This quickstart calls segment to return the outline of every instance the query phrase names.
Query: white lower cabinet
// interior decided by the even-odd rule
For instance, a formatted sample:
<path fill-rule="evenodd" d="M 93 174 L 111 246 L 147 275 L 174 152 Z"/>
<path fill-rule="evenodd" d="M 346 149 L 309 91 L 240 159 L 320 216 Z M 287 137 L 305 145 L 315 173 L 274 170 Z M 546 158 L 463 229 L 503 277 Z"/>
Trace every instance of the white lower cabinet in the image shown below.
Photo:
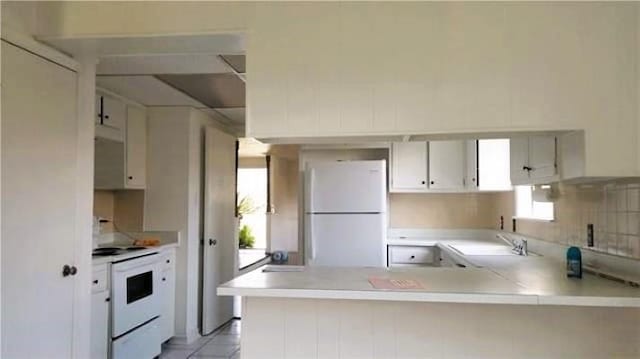
<path fill-rule="evenodd" d="M 388 259 L 390 267 L 409 266 L 439 266 L 439 249 L 434 246 L 388 246 Z"/>
<path fill-rule="evenodd" d="M 91 310 L 91 320 L 90 359 L 104 359 L 108 358 L 109 346 L 109 325 L 110 293 L 110 288 L 108 280 L 108 264 L 101 264 L 93 266 L 92 283 Z"/>
<path fill-rule="evenodd" d="M 176 253 L 175 248 L 170 248 L 162 252 L 161 271 L 161 285 L 160 289 L 161 305 L 161 314 L 159 324 L 159 330 L 162 343 L 174 336 L 175 330 L 175 275 L 176 277 L 175 265 Z"/>

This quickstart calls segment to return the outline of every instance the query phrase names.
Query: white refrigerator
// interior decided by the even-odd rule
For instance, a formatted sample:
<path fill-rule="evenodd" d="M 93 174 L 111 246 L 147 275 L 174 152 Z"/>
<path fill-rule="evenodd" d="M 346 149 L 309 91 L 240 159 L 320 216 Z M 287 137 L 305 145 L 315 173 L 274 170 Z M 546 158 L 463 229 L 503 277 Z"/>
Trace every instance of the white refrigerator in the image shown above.
<path fill-rule="evenodd" d="M 387 222 L 386 160 L 375 161 L 338 161 L 308 162 L 305 171 L 305 254 L 306 264 L 311 266 L 386 267 L 386 256 L 385 243 Z"/>

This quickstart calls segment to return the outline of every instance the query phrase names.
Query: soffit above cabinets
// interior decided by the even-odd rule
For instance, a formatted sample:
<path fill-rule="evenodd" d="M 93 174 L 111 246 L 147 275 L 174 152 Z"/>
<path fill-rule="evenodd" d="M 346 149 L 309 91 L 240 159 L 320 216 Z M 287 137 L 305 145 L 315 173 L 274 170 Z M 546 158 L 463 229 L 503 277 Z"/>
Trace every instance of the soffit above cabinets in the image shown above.
<path fill-rule="evenodd" d="M 157 78 L 197 100 L 210 108 L 236 108 L 245 106 L 245 84 L 236 74 L 230 73 L 225 74 L 196 74 L 174 75 L 157 75 Z"/>
<path fill-rule="evenodd" d="M 245 55 L 220 55 L 225 62 L 234 70 L 238 73 L 242 74 L 246 73 L 246 59 Z"/>
<path fill-rule="evenodd" d="M 245 52 L 245 35 L 240 33 L 223 34 L 183 35 L 161 36 L 115 37 L 72 38 L 39 38 L 38 40 L 45 42 L 66 53 L 77 56 L 91 54 L 98 57 L 113 56 L 167 55 L 176 54 L 240 54 Z"/>
<path fill-rule="evenodd" d="M 146 106 L 187 106 L 199 108 L 206 107 L 199 102 L 152 76 L 97 76 L 96 81 L 96 86 L 113 92 Z"/>
<path fill-rule="evenodd" d="M 145 75 L 168 74 L 197 74 L 220 73 L 230 73 L 228 65 L 221 60 L 217 54 L 165 54 L 163 55 L 116 56 L 109 56 L 100 58 L 96 71 L 98 75 Z"/>

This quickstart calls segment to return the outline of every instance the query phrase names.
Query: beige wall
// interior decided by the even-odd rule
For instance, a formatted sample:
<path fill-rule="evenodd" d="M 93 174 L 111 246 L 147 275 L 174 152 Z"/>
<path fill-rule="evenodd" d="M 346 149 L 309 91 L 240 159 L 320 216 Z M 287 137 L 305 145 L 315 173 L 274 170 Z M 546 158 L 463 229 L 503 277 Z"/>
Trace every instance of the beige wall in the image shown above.
<path fill-rule="evenodd" d="M 110 233 L 116 231 L 114 227 L 114 222 L 118 230 L 129 232 L 139 232 L 143 230 L 144 207 L 144 190 L 124 190 L 120 191 L 100 190 L 94 192 L 94 206 L 93 215 L 109 220 L 110 222 L 102 224 L 102 233 Z"/>
<path fill-rule="evenodd" d="M 425 194 L 393 193 L 389 195 L 389 222 L 391 228 L 444 228 L 448 229 L 465 228 L 480 228 L 495 229 L 499 228 L 500 216 L 505 216 L 505 228 L 510 228 L 510 219 L 513 211 L 512 206 L 506 205 L 511 194 L 507 193 L 449 193 L 443 194 L 429 193 Z"/>

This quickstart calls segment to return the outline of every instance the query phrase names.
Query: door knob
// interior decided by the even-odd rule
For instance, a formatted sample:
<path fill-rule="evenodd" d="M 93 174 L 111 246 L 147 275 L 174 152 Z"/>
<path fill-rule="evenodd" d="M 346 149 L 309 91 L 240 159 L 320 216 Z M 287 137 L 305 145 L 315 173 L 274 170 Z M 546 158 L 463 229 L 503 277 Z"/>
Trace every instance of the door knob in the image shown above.
<path fill-rule="evenodd" d="M 64 265 L 62 271 L 63 278 L 68 276 L 71 275 L 73 276 L 77 274 L 77 268 L 74 266 Z"/>
<path fill-rule="evenodd" d="M 71 273 L 71 267 L 68 265 L 64 265 L 62 271 L 63 278 L 64 277 L 66 277 L 70 275 Z"/>
<path fill-rule="evenodd" d="M 215 239 L 209 239 L 209 245 L 211 246 L 215 246 L 217 244 L 217 240 Z"/>

